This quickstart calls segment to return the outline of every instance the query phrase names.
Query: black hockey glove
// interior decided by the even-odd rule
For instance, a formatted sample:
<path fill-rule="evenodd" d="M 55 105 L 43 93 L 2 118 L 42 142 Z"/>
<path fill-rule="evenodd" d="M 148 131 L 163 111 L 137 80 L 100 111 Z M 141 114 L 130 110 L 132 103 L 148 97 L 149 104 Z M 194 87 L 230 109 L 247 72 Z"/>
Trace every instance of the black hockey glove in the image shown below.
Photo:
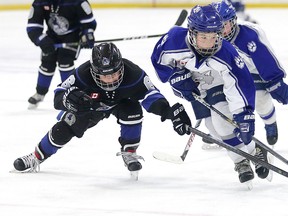
<path fill-rule="evenodd" d="M 188 126 L 191 127 L 191 123 L 190 119 L 185 110 L 183 105 L 178 103 L 175 103 L 171 108 L 171 118 L 173 125 L 174 130 L 180 135 L 188 134 L 189 135 L 191 133 L 188 128 Z"/>
<path fill-rule="evenodd" d="M 46 36 L 37 44 L 40 46 L 40 47 L 43 53 L 47 54 L 51 54 L 52 53 L 56 50 L 54 46 L 54 42 L 50 37 Z"/>
<path fill-rule="evenodd" d="M 95 39 L 94 38 L 94 33 L 93 29 L 90 29 L 83 31 L 83 33 L 81 37 L 81 47 L 84 48 L 93 48 L 94 46 Z"/>
<path fill-rule="evenodd" d="M 91 97 L 86 94 L 85 92 L 80 90 L 76 87 L 72 87 L 68 89 L 67 89 L 63 97 L 63 103 L 64 107 L 73 112 L 86 112 L 91 110 L 93 102 Z"/>

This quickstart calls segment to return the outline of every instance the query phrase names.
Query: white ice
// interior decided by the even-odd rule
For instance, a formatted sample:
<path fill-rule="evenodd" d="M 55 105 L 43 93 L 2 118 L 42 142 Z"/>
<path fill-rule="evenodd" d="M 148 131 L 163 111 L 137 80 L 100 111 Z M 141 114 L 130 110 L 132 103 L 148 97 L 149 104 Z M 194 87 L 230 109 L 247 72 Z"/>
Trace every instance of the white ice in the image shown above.
<path fill-rule="evenodd" d="M 74 139 L 41 165 L 41 173 L 21 174 L 9 173 L 16 158 L 30 153 L 45 134 L 56 122 L 57 111 L 53 107 L 53 90 L 60 81 L 59 72 L 55 73 L 51 88 L 44 101 L 37 110 L 28 110 L 27 100 L 35 91 L 40 50 L 31 43 L 26 33 L 26 25 L 29 11 L 1 11 L 0 16 L 0 117 L 1 121 L 0 152 L 0 215 L 5 216 L 40 216 L 96 216 L 116 215 L 121 216 L 226 216 L 273 215 L 284 216 L 288 215 L 287 205 L 288 179 L 275 173 L 272 183 L 255 177 L 253 190 L 249 191 L 239 181 L 233 165 L 225 150 L 205 151 L 201 149 L 202 143 L 201 138 L 196 138 L 183 165 L 167 163 L 155 160 L 152 156 L 153 151 L 161 151 L 181 156 L 189 136 L 178 136 L 173 130 L 171 122 L 161 122 L 159 117 L 145 112 L 142 139 L 138 154 L 145 158 L 138 182 L 130 180 L 128 171 L 124 166 L 121 158 L 115 156 L 121 147 L 118 143 L 119 129 L 114 117 L 109 118 L 87 132 L 82 139 Z M 95 9 L 94 13 L 99 25 L 95 34 L 97 40 L 132 36 L 161 34 L 166 32 L 177 19 L 180 9 Z M 288 62 L 287 27 L 288 11 L 279 9 L 252 9 L 248 11 L 263 27 L 283 65 L 287 70 Z M 154 83 L 171 102 L 183 102 L 195 124 L 194 116 L 188 103 L 175 97 L 167 84 L 160 84 L 150 62 L 150 54 L 158 38 L 115 42 L 125 57 L 140 65 L 150 76 Z M 288 108 L 276 102 L 279 132 L 279 140 L 274 149 L 279 153 L 288 158 L 287 130 Z M 264 124 L 257 118 L 256 127 L 256 137 L 265 143 Z M 89 59 L 90 50 L 82 50 L 76 66 Z M 275 159 L 275 165 L 287 170 L 287 166 Z M 204 125 L 199 128 L 206 132 Z"/>

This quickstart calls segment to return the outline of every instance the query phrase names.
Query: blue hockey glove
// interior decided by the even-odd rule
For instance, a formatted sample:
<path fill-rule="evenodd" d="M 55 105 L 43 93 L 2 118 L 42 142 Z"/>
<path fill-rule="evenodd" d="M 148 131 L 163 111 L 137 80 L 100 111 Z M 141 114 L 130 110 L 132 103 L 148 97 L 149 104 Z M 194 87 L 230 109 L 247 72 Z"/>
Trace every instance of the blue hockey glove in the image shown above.
<path fill-rule="evenodd" d="M 239 128 L 235 128 L 234 132 L 239 139 L 245 144 L 249 144 L 251 141 L 254 134 L 255 126 L 255 116 L 251 110 L 248 109 L 238 114 L 236 114 L 232 117 L 234 117 L 234 120 L 237 124 Z"/>
<path fill-rule="evenodd" d="M 89 29 L 84 31 L 83 32 L 81 38 L 81 46 L 84 48 L 93 48 L 94 46 L 95 39 L 94 38 L 94 33 L 93 29 Z"/>
<path fill-rule="evenodd" d="M 40 46 L 41 49 L 43 53 L 47 54 L 51 54 L 52 53 L 56 50 L 54 46 L 54 42 L 50 37 L 42 35 L 39 39 L 38 46 Z"/>
<path fill-rule="evenodd" d="M 283 79 L 278 80 L 274 81 L 270 81 L 266 86 L 267 91 L 269 92 L 274 99 L 281 103 L 286 104 L 288 103 L 288 87 L 286 83 L 284 83 Z"/>
<path fill-rule="evenodd" d="M 195 101 L 195 99 L 192 94 L 192 92 L 197 93 L 195 94 L 200 95 L 200 93 L 197 87 L 198 85 L 193 81 L 191 77 L 191 73 L 188 69 L 184 68 L 183 69 L 179 69 L 176 71 L 174 73 L 170 78 L 169 81 L 175 95 L 182 98 L 186 99 L 188 101 Z"/>
<path fill-rule="evenodd" d="M 92 98 L 85 93 L 85 92 L 80 90 L 76 87 L 72 87 L 68 89 L 67 89 L 63 97 L 63 105 L 69 110 L 76 113 L 77 112 L 86 112 L 91 110 L 93 103 Z"/>
<path fill-rule="evenodd" d="M 175 103 L 171 108 L 171 118 L 173 125 L 174 130 L 180 135 L 188 134 L 189 135 L 191 133 L 188 128 L 188 126 L 191 127 L 191 123 L 190 119 L 185 110 L 183 105 L 178 103 Z"/>

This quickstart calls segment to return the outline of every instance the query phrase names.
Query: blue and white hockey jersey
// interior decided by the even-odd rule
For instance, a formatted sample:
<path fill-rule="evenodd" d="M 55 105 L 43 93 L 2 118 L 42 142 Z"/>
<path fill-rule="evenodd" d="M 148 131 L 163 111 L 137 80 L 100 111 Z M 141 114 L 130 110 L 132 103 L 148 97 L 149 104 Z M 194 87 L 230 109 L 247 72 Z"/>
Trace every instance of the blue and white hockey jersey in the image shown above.
<path fill-rule="evenodd" d="M 284 70 L 276 57 L 266 36 L 264 32 L 259 25 L 248 22 L 238 22 L 238 26 L 236 32 L 234 36 L 230 42 L 235 45 L 237 50 L 241 56 L 244 60 L 247 66 L 255 81 L 256 89 L 265 89 L 265 85 L 262 85 L 272 80 L 276 80 L 284 78 L 286 75 Z"/>
<path fill-rule="evenodd" d="M 152 63 L 160 80 L 165 83 L 169 80 L 176 68 L 186 68 L 190 70 L 192 74 L 191 76 L 194 82 L 198 83 L 198 88 L 203 98 L 212 105 L 224 100 L 228 101 L 229 108 L 232 114 L 238 113 L 245 108 L 255 109 L 255 89 L 253 80 L 247 67 L 232 44 L 224 40 L 223 41 L 222 46 L 213 56 L 207 57 L 203 57 L 191 49 L 186 37 L 188 30 L 187 28 L 179 27 L 172 27 L 157 43 L 153 51 L 151 58 Z"/>

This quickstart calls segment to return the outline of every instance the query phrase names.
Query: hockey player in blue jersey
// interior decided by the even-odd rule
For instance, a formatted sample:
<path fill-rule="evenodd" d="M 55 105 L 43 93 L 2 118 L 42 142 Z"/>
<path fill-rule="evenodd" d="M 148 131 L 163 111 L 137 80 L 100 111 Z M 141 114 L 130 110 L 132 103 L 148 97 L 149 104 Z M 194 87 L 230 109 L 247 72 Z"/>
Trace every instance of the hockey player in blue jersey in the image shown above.
<path fill-rule="evenodd" d="M 254 133 L 254 125 L 255 89 L 252 78 L 247 67 L 232 44 L 222 39 L 223 24 L 223 20 L 212 5 L 206 6 L 196 6 L 192 8 L 191 13 L 188 18 L 188 28 L 178 27 L 174 27 L 167 32 L 156 44 L 151 57 L 152 63 L 160 80 L 164 83 L 169 82 L 176 95 L 191 102 L 193 106 L 195 115 L 197 119 L 211 116 L 205 123 L 211 134 L 218 134 L 223 141 L 228 144 L 249 153 L 254 155 L 260 159 L 267 161 L 267 154 L 263 153 L 261 148 L 252 141 L 252 137 Z M 250 165 L 249 160 L 228 150 L 228 154 L 234 163 L 241 183 L 250 182 L 254 177 L 254 173 Z M 216 113 L 212 112 L 196 101 L 192 93 L 200 95 L 206 102 L 210 104 L 227 116 L 234 119 L 237 123 L 240 129 L 240 131 L 227 122 Z M 256 172 L 260 178 L 265 178 L 269 175 L 269 170 L 256 163 L 255 168 Z"/>
<path fill-rule="evenodd" d="M 264 32 L 259 25 L 248 22 L 241 22 L 237 21 L 237 15 L 233 6 L 227 1 L 224 0 L 217 3 L 213 3 L 213 5 L 219 13 L 224 18 L 224 26 L 223 37 L 237 47 L 237 50 L 244 60 L 253 78 L 256 89 L 256 110 L 259 115 L 265 124 L 266 135 L 267 141 L 270 145 L 274 145 L 278 139 L 278 134 L 276 118 L 276 113 L 272 98 L 284 104 L 288 104 L 288 86 L 284 83 L 283 78 L 287 75 L 277 58 Z"/>
<path fill-rule="evenodd" d="M 38 70 L 38 75 L 36 87 L 36 93 L 31 96 L 28 100 L 29 105 L 28 109 L 35 109 L 44 98 L 48 91 L 57 65 L 60 73 L 61 81 L 64 81 L 74 69 L 74 62 L 77 58 L 81 48 L 92 48 L 94 45 L 94 33 L 97 24 L 90 5 L 87 0 L 34 0 L 29 14 L 27 28 L 27 34 L 32 42 L 41 49 L 41 64 Z M 79 45 L 73 45 L 66 47 L 55 48 L 55 44 L 60 44 L 62 43 L 79 43 Z"/>
<path fill-rule="evenodd" d="M 39 165 L 68 143 L 74 137 L 82 138 L 86 130 L 95 126 L 103 120 L 111 116 L 115 116 L 120 129 L 120 136 L 118 140 L 122 150 L 117 154 L 122 156 L 125 165 L 130 172 L 138 172 L 142 167 L 140 161 L 141 157 L 135 153 L 140 143 L 141 137 L 143 113 L 142 106 L 148 112 L 156 115 L 161 116 L 161 121 L 171 119 L 175 131 L 180 135 L 191 133 L 186 129 L 186 125 L 191 126 L 190 120 L 183 106 L 178 103 L 170 106 L 167 100 L 153 84 L 145 72 L 137 65 L 127 59 L 122 58 L 120 51 L 113 43 L 103 43 L 93 47 L 90 61 L 87 61 L 81 65 L 63 82 L 58 87 L 55 91 L 54 106 L 57 110 L 62 110 L 59 115 L 59 120 L 43 137 L 32 153 L 19 158 L 15 160 L 14 166 L 17 171 L 24 172 L 30 172 L 39 171 Z M 96 136 L 95 143 L 99 145 Z M 101 143 L 107 145 L 109 143 Z"/>

